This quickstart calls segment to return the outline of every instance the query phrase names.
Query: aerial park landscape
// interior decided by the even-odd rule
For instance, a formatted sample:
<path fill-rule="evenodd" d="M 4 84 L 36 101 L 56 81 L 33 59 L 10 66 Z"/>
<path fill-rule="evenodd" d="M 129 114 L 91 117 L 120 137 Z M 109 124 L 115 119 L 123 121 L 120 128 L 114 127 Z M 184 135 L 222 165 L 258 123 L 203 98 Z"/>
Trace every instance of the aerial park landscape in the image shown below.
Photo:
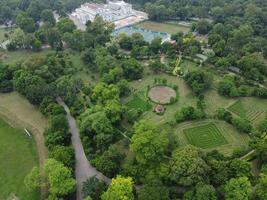
<path fill-rule="evenodd" d="M 0 6 L 0 199 L 7 200 L 171 200 L 179 199 L 186 200 L 267 200 L 267 186 L 267 3 L 250 0 L 218 1 L 207 2 L 203 0 L 197 2 L 185 1 L 150 1 L 135 0 L 127 1 L 109 0 L 105 1 L 67 0 L 44 1 L 40 0 L 1 0 Z"/>

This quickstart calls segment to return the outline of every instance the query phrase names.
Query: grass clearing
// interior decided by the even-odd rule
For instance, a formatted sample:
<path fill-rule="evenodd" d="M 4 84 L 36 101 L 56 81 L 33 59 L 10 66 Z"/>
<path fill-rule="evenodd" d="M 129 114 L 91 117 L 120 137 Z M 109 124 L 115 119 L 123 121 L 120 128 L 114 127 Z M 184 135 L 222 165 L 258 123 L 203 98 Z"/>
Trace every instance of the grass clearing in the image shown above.
<path fill-rule="evenodd" d="M 13 126 L 21 129 L 26 128 L 33 134 L 37 147 L 39 158 L 39 162 L 42 167 L 44 161 L 47 157 L 47 151 L 44 144 L 44 140 L 43 133 L 47 124 L 47 119 L 41 114 L 37 108 L 32 105 L 23 97 L 16 92 L 4 94 L 0 94 L 0 115 L 3 119 Z"/>
<path fill-rule="evenodd" d="M 7 123 L 0 119 L 0 161 L 1 159 L 0 166 L 0 199 L 6 199 L 12 194 L 16 195 L 19 199 L 24 200 L 39 200 L 40 198 L 39 192 L 32 192 L 28 191 L 24 184 L 24 180 L 25 176 L 29 173 L 33 166 L 38 166 L 38 160 L 35 146 L 34 141 L 25 134 L 23 130 L 11 128 Z"/>
<path fill-rule="evenodd" d="M 177 85 L 178 87 L 177 93 L 179 94 L 178 101 L 173 104 L 164 106 L 166 110 L 165 111 L 164 115 L 158 115 L 154 113 L 152 109 L 149 110 L 143 114 L 141 118 L 145 120 L 147 120 L 153 123 L 160 124 L 162 125 L 169 121 L 174 120 L 174 116 L 175 112 L 179 110 L 181 107 L 186 106 L 192 105 L 195 106 L 196 104 L 196 99 L 192 93 L 190 88 L 187 85 L 183 79 L 178 77 L 169 75 L 164 73 L 156 74 L 152 72 L 148 71 L 147 67 L 145 70 L 146 71 L 144 77 L 140 80 L 138 80 L 130 82 L 130 85 L 133 91 L 132 95 L 126 99 L 126 102 L 130 102 L 134 95 L 138 94 L 138 96 L 144 100 L 147 100 L 146 93 L 147 86 L 150 85 L 150 86 L 154 85 L 154 79 L 157 78 L 166 78 L 167 80 L 167 84 L 170 85 Z M 139 106 L 139 103 L 135 105 Z"/>
<path fill-rule="evenodd" d="M 213 148 L 224 144 L 227 144 L 227 142 L 223 136 L 220 131 L 216 126 L 215 124 L 211 123 L 201 126 L 198 126 L 184 130 L 184 134 L 185 134 L 187 139 L 189 143 L 195 146 L 205 149 L 209 148 Z"/>
<path fill-rule="evenodd" d="M 185 130 L 192 129 L 192 127 L 195 132 L 195 134 L 201 133 L 197 130 L 201 130 L 201 126 L 202 127 L 207 130 L 207 126 L 212 126 L 209 124 L 214 124 L 215 128 L 212 129 L 208 132 L 212 132 L 216 131 L 219 132 L 226 141 L 223 145 L 221 140 L 219 144 L 219 146 L 214 146 L 210 144 L 207 144 L 206 140 L 211 140 L 215 142 L 216 138 L 218 139 L 218 134 L 215 138 L 206 138 L 202 132 L 202 136 L 202 140 L 205 139 L 202 145 L 201 143 L 197 144 L 203 146 L 204 142 L 207 148 L 203 148 L 204 151 L 208 151 L 217 150 L 222 153 L 226 155 L 231 155 L 234 149 L 239 148 L 246 148 L 248 147 L 248 143 L 250 139 L 248 135 L 247 134 L 243 134 L 239 132 L 231 125 L 223 121 L 211 119 L 207 119 L 205 120 L 195 121 L 191 121 L 178 124 L 175 128 L 174 132 L 177 137 L 177 140 L 178 146 L 184 146 L 188 144 L 189 144 L 188 138 L 187 137 L 185 133 Z M 200 141 L 201 139 L 200 135 L 196 135 L 195 138 L 196 142 Z"/>
<path fill-rule="evenodd" d="M 183 32 L 186 33 L 190 31 L 190 27 L 183 26 L 178 24 L 178 21 L 177 23 L 172 21 L 168 22 L 168 21 L 160 23 L 160 22 L 149 21 L 145 21 L 135 25 L 140 28 L 149 29 L 153 31 L 161 32 L 165 32 L 170 34 L 174 34 L 179 32 Z"/>
<path fill-rule="evenodd" d="M 246 111 L 241 101 L 242 100 L 237 100 L 235 103 L 228 108 L 231 112 L 239 116 L 240 117 L 245 118 L 246 116 Z"/>
<path fill-rule="evenodd" d="M 229 111 L 236 115 L 240 117 L 246 118 L 252 122 L 254 124 L 258 123 L 258 122 L 264 118 L 267 111 L 267 101 L 266 99 L 262 99 L 250 97 L 245 97 L 237 100 L 231 105 L 227 108 Z"/>
<path fill-rule="evenodd" d="M 133 109 L 141 110 L 143 112 L 148 110 L 152 108 L 152 106 L 149 102 L 144 100 L 137 95 L 133 95 L 132 99 L 127 103 L 128 108 Z"/>

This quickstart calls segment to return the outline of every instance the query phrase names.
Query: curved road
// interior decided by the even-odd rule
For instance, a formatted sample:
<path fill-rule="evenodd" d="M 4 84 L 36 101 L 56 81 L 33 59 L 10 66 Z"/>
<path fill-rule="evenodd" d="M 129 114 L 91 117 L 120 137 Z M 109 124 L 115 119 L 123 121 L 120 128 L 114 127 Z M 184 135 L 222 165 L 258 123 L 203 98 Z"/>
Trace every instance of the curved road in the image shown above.
<path fill-rule="evenodd" d="M 108 177 L 104 176 L 101 172 L 99 172 L 91 165 L 86 156 L 83 148 L 81 140 L 79 136 L 79 130 L 75 120 L 73 116 L 71 115 L 68 107 L 61 98 L 57 98 L 57 102 L 64 108 L 67 114 L 66 115 L 69 125 L 70 131 L 72 135 L 71 140 L 72 140 L 72 144 L 74 148 L 75 152 L 75 161 L 76 159 L 75 168 L 75 175 L 77 183 L 77 200 L 82 200 L 82 183 L 88 179 L 89 178 L 95 176 L 100 180 L 104 181 L 104 182 L 108 184 L 112 181 Z"/>

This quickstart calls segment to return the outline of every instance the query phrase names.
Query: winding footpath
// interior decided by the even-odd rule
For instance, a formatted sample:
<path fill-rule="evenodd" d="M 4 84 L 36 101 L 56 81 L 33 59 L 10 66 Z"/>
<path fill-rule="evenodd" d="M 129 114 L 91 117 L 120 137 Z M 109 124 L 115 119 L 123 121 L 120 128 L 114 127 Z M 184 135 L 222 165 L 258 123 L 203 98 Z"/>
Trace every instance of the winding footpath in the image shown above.
<path fill-rule="evenodd" d="M 74 118 L 70 113 L 70 111 L 68 107 L 61 98 L 57 98 L 57 102 L 63 107 L 66 112 L 66 116 L 68 121 L 69 126 L 72 136 L 71 138 L 73 147 L 75 151 L 75 161 L 76 159 L 75 168 L 75 175 L 77 183 L 77 200 L 82 200 L 82 186 L 83 182 L 87 180 L 89 178 L 95 176 L 100 180 L 104 181 L 105 183 L 109 184 L 111 181 L 108 177 L 104 176 L 101 172 L 97 171 L 90 163 L 85 154 L 81 140 L 79 135 L 79 131 L 78 127 Z"/>

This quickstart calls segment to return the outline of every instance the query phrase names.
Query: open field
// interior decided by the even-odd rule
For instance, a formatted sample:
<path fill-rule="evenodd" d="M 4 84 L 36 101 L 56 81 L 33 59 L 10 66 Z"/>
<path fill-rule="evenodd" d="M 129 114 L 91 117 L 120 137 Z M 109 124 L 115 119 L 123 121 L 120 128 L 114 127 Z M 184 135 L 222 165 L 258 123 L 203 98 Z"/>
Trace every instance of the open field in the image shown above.
<path fill-rule="evenodd" d="M 216 90 L 212 89 L 209 90 L 204 93 L 205 99 L 205 104 L 206 102 L 205 112 L 210 115 L 213 116 L 219 108 L 225 108 L 227 107 L 236 101 L 235 99 L 225 98 L 227 97 L 220 96 Z"/>
<path fill-rule="evenodd" d="M 246 118 L 252 122 L 252 123 L 256 123 L 263 119 L 267 111 L 267 100 L 263 99 L 248 97 L 244 97 L 246 98 L 241 98 L 237 100 L 227 108 L 230 111 L 237 116 L 244 118 Z"/>
<path fill-rule="evenodd" d="M 149 29 L 153 31 L 161 32 L 165 32 L 170 34 L 174 34 L 179 32 L 183 32 L 186 33 L 190 31 L 190 28 L 185 26 L 179 25 L 177 21 L 177 23 L 172 21 L 168 22 L 169 21 L 161 23 L 157 22 L 149 21 L 145 21 L 143 22 L 136 25 L 136 26 L 140 28 Z"/>
<path fill-rule="evenodd" d="M 201 148 L 205 149 L 217 147 L 222 145 L 227 144 L 227 142 L 225 138 L 223 136 L 220 131 L 216 126 L 215 124 L 211 123 L 208 124 L 194 127 L 190 128 L 184 130 L 184 133 L 187 139 L 188 143 Z"/>
<path fill-rule="evenodd" d="M 33 134 L 36 144 L 38 152 L 40 165 L 42 166 L 47 156 L 47 151 L 44 144 L 44 140 L 43 133 L 45 128 L 47 124 L 47 119 L 32 105 L 23 97 L 16 92 L 5 94 L 0 94 L 0 116 L 6 120 L 10 124 L 15 127 L 17 127 L 21 129 L 26 128 Z"/>
<path fill-rule="evenodd" d="M 29 173 L 33 166 L 38 166 L 38 160 L 35 145 L 33 139 L 28 137 L 23 130 L 10 127 L 9 125 L 0 118 L 0 161 L 0 199 L 6 199 L 12 194 L 16 195 L 19 199 L 24 200 L 39 200 L 40 198 L 38 192 L 32 192 L 28 191 L 24 184 L 24 180 L 25 176 Z"/>
<path fill-rule="evenodd" d="M 24 50 L 15 51 L 9 52 L 11 51 L 6 51 L 0 50 L 0 62 L 1 60 L 5 63 L 14 63 L 16 62 L 32 56 L 39 55 L 45 55 L 49 53 L 54 52 L 54 51 L 50 49 L 46 49 L 39 52 L 36 52 Z"/>
<path fill-rule="evenodd" d="M 185 133 L 188 129 L 191 133 L 193 129 L 195 139 L 194 141 L 206 151 L 217 150 L 226 155 L 231 155 L 234 149 L 240 147 L 248 147 L 249 135 L 239 133 L 235 128 L 226 122 L 217 120 L 208 119 L 206 120 L 187 122 L 185 122 L 177 125 L 175 129 L 175 134 L 177 137 L 177 141 L 179 146 L 184 146 L 190 143 Z M 210 136 L 206 137 L 202 130 L 206 131 Z M 214 137 L 211 144 L 206 142 L 211 140 L 210 137 Z M 196 137 L 196 134 L 203 133 Z M 223 137 L 227 141 L 223 142 Z M 200 139 L 204 142 L 199 143 Z M 214 131 L 218 132 L 215 135 Z M 220 132 L 221 136 L 217 135 Z M 217 142 L 215 147 L 215 141 Z M 219 139 L 221 141 L 218 143 Z"/>

